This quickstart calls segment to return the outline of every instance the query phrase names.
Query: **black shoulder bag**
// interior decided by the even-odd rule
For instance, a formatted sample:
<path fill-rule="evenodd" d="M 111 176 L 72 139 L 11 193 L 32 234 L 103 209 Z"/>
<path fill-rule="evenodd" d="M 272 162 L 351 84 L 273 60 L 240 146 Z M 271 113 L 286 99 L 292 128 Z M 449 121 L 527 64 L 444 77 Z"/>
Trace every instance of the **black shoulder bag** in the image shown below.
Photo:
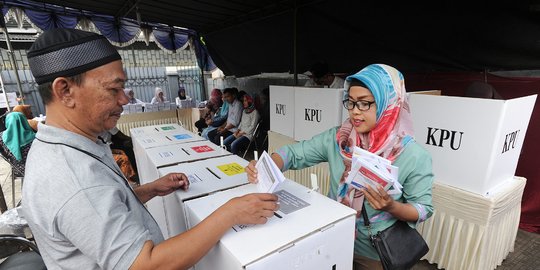
<path fill-rule="evenodd" d="M 411 228 L 405 221 L 398 220 L 390 227 L 373 235 L 371 231 L 371 225 L 364 206 L 361 211 L 364 219 L 364 224 L 368 230 L 369 237 L 373 247 L 375 248 L 379 256 L 384 269 L 387 270 L 402 270 L 409 269 L 417 263 L 429 250 L 427 245 L 423 238 L 416 229 Z"/>

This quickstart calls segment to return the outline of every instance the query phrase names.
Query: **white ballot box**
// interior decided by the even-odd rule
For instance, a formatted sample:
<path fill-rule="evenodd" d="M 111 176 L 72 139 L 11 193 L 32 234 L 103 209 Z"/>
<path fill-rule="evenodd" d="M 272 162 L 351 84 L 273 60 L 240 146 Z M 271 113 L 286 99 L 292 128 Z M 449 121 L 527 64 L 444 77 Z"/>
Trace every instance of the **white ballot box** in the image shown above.
<path fill-rule="evenodd" d="M 235 226 L 229 230 L 215 246 L 195 265 L 195 269 L 226 269 L 230 270 L 288 269 L 352 269 L 356 211 L 290 180 L 285 180 L 275 193 L 280 199 L 280 208 L 274 217 L 270 218 L 266 224 L 243 226 Z M 186 207 L 189 228 L 193 227 L 230 199 L 250 193 L 258 192 L 256 185 L 249 184 L 213 194 L 186 202 Z"/>
<path fill-rule="evenodd" d="M 294 137 L 294 114 L 295 96 L 294 92 L 296 87 L 288 86 L 278 86 L 270 85 L 270 129 L 275 132 L 285 135 L 285 136 Z"/>
<path fill-rule="evenodd" d="M 499 185 L 513 178 L 531 115 L 537 95 L 533 95 L 509 100 L 501 100 L 425 95 L 415 95 L 409 96 L 411 110 L 414 126 L 416 141 L 432 154 L 433 170 L 436 181 L 472 192 L 486 196 Z"/>
<path fill-rule="evenodd" d="M 130 129 L 130 133 L 132 137 L 137 137 L 155 134 L 160 134 L 172 132 L 181 132 L 187 130 L 178 124 L 162 124 L 160 125 L 155 125 L 140 127 Z"/>
<path fill-rule="evenodd" d="M 184 207 L 185 203 L 192 199 L 202 197 L 215 192 L 243 185 L 248 183 L 247 176 L 243 168 L 248 165 L 248 161 L 234 155 L 217 157 L 189 163 L 184 163 L 159 169 L 159 176 L 163 176 L 172 172 L 181 172 L 187 175 L 191 184 L 187 191 L 179 190 L 172 194 L 162 197 L 163 211 L 165 218 L 165 224 L 159 224 L 166 239 L 183 232 L 187 230 Z"/>
<path fill-rule="evenodd" d="M 206 140 L 204 138 L 190 131 L 186 130 L 182 128 L 182 130 L 153 134 L 137 136 L 133 139 L 133 143 L 135 148 L 135 144 L 143 149 L 147 149 L 160 146 L 172 145 L 182 143 Z"/>
<path fill-rule="evenodd" d="M 315 88 L 295 87 L 294 91 L 295 95 L 294 116 L 294 139 L 298 141 L 310 139 L 314 136 L 328 129 L 341 125 L 342 121 L 342 112 L 344 108 L 342 104 L 343 96 L 343 89 L 323 88 Z"/>
<path fill-rule="evenodd" d="M 231 155 L 231 153 L 209 141 L 199 141 L 179 144 L 162 146 L 146 149 L 146 152 L 149 162 L 147 163 L 155 169 L 167 166 L 169 166 L 185 162 L 190 162 L 203 159 L 228 155 Z"/>

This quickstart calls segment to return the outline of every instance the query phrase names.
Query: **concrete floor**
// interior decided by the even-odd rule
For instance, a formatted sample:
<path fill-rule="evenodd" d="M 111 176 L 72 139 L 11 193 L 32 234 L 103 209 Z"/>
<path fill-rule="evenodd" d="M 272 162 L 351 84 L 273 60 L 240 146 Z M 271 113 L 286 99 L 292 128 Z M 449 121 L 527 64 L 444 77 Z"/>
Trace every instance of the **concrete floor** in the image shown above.
<path fill-rule="evenodd" d="M 540 234 L 530 233 L 525 231 L 519 230 L 517 236 L 514 252 L 511 252 L 499 267 L 497 267 L 497 270 L 513 270 L 517 269 L 524 270 L 536 270 L 540 269 L 538 262 L 540 258 Z M 11 192 L 12 185 L 9 164 L 2 159 L 0 159 L 0 183 L 5 196 L 6 201 L 8 208 L 12 208 L 13 204 Z M 439 269 L 436 264 L 430 264 L 426 261 L 421 261 L 411 269 L 416 270 L 430 270 Z M 21 179 L 16 179 L 15 184 L 15 201 L 19 202 L 21 195 Z"/>

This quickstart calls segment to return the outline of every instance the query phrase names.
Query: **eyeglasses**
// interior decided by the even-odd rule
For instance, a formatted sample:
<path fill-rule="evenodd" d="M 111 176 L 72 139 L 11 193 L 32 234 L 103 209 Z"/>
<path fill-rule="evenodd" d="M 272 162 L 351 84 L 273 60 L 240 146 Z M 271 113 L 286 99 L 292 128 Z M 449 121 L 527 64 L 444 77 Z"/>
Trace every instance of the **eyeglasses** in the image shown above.
<path fill-rule="evenodd" d="M 371 105 L 375 103 L 374 101 L 370 102 L 370 101 L 361 100 L 357 101 L 353 101 L 348 99 L 346 99 L 342 101 L 344 107 L 348 110 L 353 110 L 355 106 L 361 111 L 365 111 L 369 110 Z"/>

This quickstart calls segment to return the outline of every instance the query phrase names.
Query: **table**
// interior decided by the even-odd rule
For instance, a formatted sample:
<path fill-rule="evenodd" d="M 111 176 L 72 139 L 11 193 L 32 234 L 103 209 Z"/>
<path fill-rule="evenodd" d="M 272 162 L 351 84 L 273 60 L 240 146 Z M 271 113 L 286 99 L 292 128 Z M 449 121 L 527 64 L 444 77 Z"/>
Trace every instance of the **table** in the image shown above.
<path fill-rule="evenodd" d="M 431 263 L 436 263 L 438 267 L 450 270 L 456 269 L 465 270 L 488 270 L 495 269 L 505 259 L 509 252 L 513 251 L 519 223 L 521 207 L 521 199 L 525 185 L 527 179 L 520 177 L 513 177 L 489 196 L 484 196 L 440 183 L 435 182 L 433 186 L 433 203 L 435 210 L 432 217 L 423 223 L 419 224 L 418 229 L 428 244 L 430 250 L 423 259 L 427 259 Z"/>

